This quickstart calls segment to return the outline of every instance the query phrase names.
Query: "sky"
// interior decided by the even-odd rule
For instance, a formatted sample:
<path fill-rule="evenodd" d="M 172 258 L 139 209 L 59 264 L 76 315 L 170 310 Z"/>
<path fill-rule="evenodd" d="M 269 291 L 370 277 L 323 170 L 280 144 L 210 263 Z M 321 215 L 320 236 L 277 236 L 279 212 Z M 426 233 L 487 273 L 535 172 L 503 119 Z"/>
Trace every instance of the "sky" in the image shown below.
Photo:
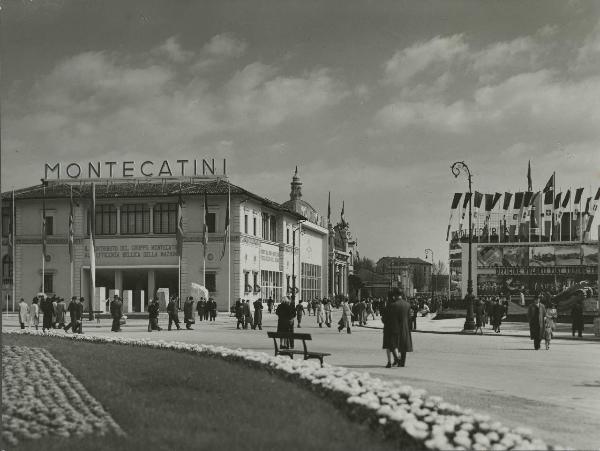
<path fill-rule="evenodd" d="M 344 200 L 345 217 L 358 241 L 360 255 L 376 260 L 384 256 L 424 257 L 425 248 L 433 249 L 436 260 L 448 258 L 446 231 L 452 194 L 467 190 L 466 176 L 453 177 L 450 164 L 463 159 L 473 172 L 473 189 L 482 192 L 513 192 L 527 189 L 527 162 L 531 161 L 534 190 L 542 188 L 554 170 L 558 189 L 585 187 L 587 196 L 600 185 L 600 1 L 466 1 L 332 0 L 328 1 L 54 0 L 5 0 L 0 2 L 2 191 L 33 185 L 43 176 L 43 162 L 226 158 L 231 182 L 280 203 L 289 199 L 290 183 L 296 165 L 303 184 L 303 198 L 325 215 L 330 191 L 333 216 L 337 220 Z"/>

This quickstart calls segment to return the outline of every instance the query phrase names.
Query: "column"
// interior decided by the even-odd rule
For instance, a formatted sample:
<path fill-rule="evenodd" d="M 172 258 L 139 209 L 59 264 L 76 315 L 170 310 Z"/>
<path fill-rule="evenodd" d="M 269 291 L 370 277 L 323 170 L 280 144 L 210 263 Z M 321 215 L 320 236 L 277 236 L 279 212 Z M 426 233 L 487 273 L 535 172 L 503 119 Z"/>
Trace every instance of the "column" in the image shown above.
<path fill-rule="evenodd" d="M 120 235 L 121 233 L 120 220 L 120 204 L 116 205 L 116 229 L 117 235 Z"/>
<path fill-rule="evenodd" d="M 151 234 L 155 233 L 153 231 L 153 210 L 154 204 L 152 203 L 150 204 L 149 205 L 149 233 Z"/>
<path fill-rule="evenodd" d="M 122 297 L 123 295 L 123 271 L 119 269 L 116 269 L 114 273 L 114 282 L 115 288 L 120 296 Z"/>
<path fill-rule="evenodd" d="M 154 299 L 155 291 L 155 270 L 148 270 L 148 289 L 146 294 L 146 298 L 148 303 L 153 299 Z"/>

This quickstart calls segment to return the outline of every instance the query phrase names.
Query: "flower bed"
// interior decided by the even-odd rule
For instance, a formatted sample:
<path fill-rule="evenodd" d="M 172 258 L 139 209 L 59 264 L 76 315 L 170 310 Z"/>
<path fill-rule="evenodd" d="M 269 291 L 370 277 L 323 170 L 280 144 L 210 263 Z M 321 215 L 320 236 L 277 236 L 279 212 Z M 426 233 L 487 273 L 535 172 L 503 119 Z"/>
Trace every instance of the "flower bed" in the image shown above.
<path fill-rule="evenodd" d="M 82 384 L 56 359 L 46 349 L 17 346 L 3 346 L 2 351 L 3 376 L 2 387 L 2 437 L 8 443 L 15 445 L 20 441 L 28 439 L 38 439 L 48 435 L 66 437 L 90 434 L 101 435 L 112 433 L 124 433 L 98 401 L 90 395 Z"/>
<path fill-rule="evenodd" d="M 3 333 L 16 334 L 47 335 L 69 340 L 148 347 L 186 352 L 233 361 L 238 361 L 275 372 L 295 381 L 299 381 L 325 395 L 356 420 L 365 422 L 380 430 L 389 438 L 396 440 L 406 448 L 498 450 L 519 449 L 532 449 L 539 450 L 560 448 L 550 446 L 541 440 L 533 437 L 530 430 L 523 428 L 510 429 L 497 422 L 492 422 L 489 416 L 476 413 L 445 402 L 439 397 L 427 396 L 426 392 L 404 385 L 397 381 L 385 381 L 371 376 L 367 373 L 359 373 L 344 368 L 325 365 L 322 369 L 317 362 L 291 359 L 281 356 L 275 357 L 259 352 L 208 345 L 200 345 L 159 340 L 122 338 L 87 335 L 66 335 L 59 332 L 44 333 L 36 331 L 13 330 Z"/>

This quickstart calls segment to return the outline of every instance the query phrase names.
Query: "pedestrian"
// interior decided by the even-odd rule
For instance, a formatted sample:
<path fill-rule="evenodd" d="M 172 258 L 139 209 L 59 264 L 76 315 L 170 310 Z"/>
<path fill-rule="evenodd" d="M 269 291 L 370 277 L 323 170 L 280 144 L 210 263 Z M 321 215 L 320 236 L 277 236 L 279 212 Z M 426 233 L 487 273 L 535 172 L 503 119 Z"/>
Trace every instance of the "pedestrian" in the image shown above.
<path fill-rule="evenodd" d="M 243 304 L 242 306 L 243 300 L 239 299 L 236 301 L 235 308 L 235 313 L 237 321 L 237 329 L 244 328 L 244 321 Z"/>
<path fill-rule="evenodd" d="M 294 311 L 291 305 L 289 298 L 285 297 L 280 304 L 276 307 L 275 313 L 278 317 L 277 328 L 277 333 L 290 333 L 293 331 L 293 327 Z M 289 349 L 290 343 L 288 339 L 280 339 L 280 349 Z"/>
<path fill-rule="evenodd" d="M 58 328 L 60 328 L 64 329 L 65 323 L 66 323 L 65 318 L 67 309 L 63 298 L 59 298 L 57 303 L 56 312 L 56 319 Z"/>
<path fill-rule="evenodd" d="M 244 325 L 244 329 L 247 329 L 249 325 L 252 329 L 253 327 L 253 319 L 251 310 L 249 300 L 246 300 L 243 304 L 244 321 L 245 321 Z"/>
<path fill-rule="evenodd" d="M 371 298 L 368 298 L 366 305 L 366 315 L 368 320 L 369 315 L 371 315 L 372 319 L 375 320 L 375 318 L 373 306 L 373 302 Z"/>
<path fill-rule="evenodd" d="M 38 297 L 34 297 L 32 300 L 31 311 L 31 319 L 32 323 L 35 327 L 36 330 L 38 330 L 39 322 L 39 315 L 40 309 L 38 303 Z"/>
<path fill-rule="evenodd" d="M 151 302 L 148 307 L 149 323 L 148 328 L 148 332 L 155 330 L 160 331 L 163 329 L 159 327 L 158 321 L 160 306 L 159 301 L 156 296 Z"/>
<path fill-rule="evenodd" d="M 583 304 L 583 293 L 579 291 L 576 291 L 577 298 L 571 310 L 572 328 L 572 335 L 574 338 L 576 331 L 578 335 L 578 338 L 582 338 L 583 331 L 584 327 Z"/>
<path fill-rule="evenodd" d="M 204 319 L 206 307 L 206 301 L 204 297 L 200 297 L 200 299 L 197 304 L 197 311 L 199 319 L 200 322 Z"/>
<path fill-rule="evenodd" d="M 120 322 L 123 315 L 123 305 L 119 298 L 119 297 L 116 293 L 110 303 L 110 312 L 112 319 L 112 323 L 111 332 L 120 332 L 121 330 Z"/>
<path fill-rule="evenodd" d="M 330 328 L 332 324 L 332 320 L 331 315 L 332 308 L 330 300 L 324 298 L 323 302 L 324 306 L 325 322 L 326 326 Z"/>
<path fill-rule="evenodd" d="M 270 296 L 267 301 L 268 311 L 269 315 L 270 313 L 271 315 L 274 302 L 272 298 Z"/>
<path fill-rule="evenodd" d="M 83 307 L 84 298 L 82 296 L 80 299 L 75 296 L 73 296 L 68 308 L 69 313 L 70 317 L 70 323 L 64 327 L 66 333 L 70 328 L 73 333 L 83 334 L 82 329 Z"/>
<path fill-rule="evenodd" d="M 411 331 L 417 330 L 418 305 L 418 303 L 414 300 L 413 300 L 410 305 L 411 305 L 410 314 L 410 327 Z"/>
<path fill-rule="evenodd" d="M 475 302 L 474 313 L 476 326 L 475 333 L 476 335 L 478 330 L 482 333 L 480 334 L 483 335 L 484 315 L 484 306 L 483 302 L 479 299 L 476 299 Z"/>
<path fill-rule="evenodd" d="M 496 297 L 492 306 L 491 319 L 491 324 L 495 333 L 500 333 L 500 325 L 501 325 L 504 308 L 499 302 L 499 299 Z"/>
<path fill-rule="evenodd" d="M 177 330 L 181 329 L 179 322 L 178 313 L 178 309 L 175 297 L 171 297 L 167 306 L 168 320 L 168 331 L 172 331 L 172 324 L 175 323 Z"/>
<path fill-rule="evenodd" d="M 53 308 L 52 301 L 44 295 L 41 295 L 40 308 L 43 314 L 43 323 L 42 332 L 52 329 L 53 324 L 52 324 L 54 313 Z"/>
<path fill-rule="evenodd" d="M 57 328 L 57 310 L 56 312 L 58 301 L 57 297 L 54 294 L 51 299 L 52 309 L 52 328 L 55 329 Z"/>
<path fill-rule="evenodd" d="M 301 329 L 301 324 L 302 318 L 305 313 L 305 311 L 301 300 L 296 306 L 296 311 L 297 327 Z M 306 308 L 310 309 L 310 306 Z"/>
<path fill-rule="evenodd" d="M 555 328 L 555 323 L 558 316 L 556 306 L 552 305 L 546 312 L 544 338 L 545 342 L 546 350 L 549 350 L 550 344 L 553 337 L 553 332 Z"/>
<path fill-rule="evenodd" d="M 30 310 L 28 304 L 25 302 L 23 298 L 21 298 L 19 304 L 19 319 L 20 327 L 21 329 L 25 329 L 25 324 L 29 322 L 29 316 Z"/>
<path fill-rule="evenodd" d="M 541 340 L 545 332 L 546 309 L 540 301 L 540 296 L 536 295 L 533 303 L 529 305 L 527 314 L 529 323 L 530 337 L 534 342 L 534 349 L 539 351 Z"/>
<path fill-rule="evenodd" d="M 323 301 L 319 302 L 318 300 L 317 309 L 316 307 L 317 323 L 321 329 L 322 328 L 324 321 L 324 306 Z"/>
<path fill-rule="evenodd" d="M 207 303 L 208 310 L 209 314 L 209 320 L 213 322 L 216 320 L 217 312 L 217 304 L 215 300 L 211 297 Z"/>
<path fill-rule="evenodd" d="M 184 321 L 187 330 L 193 330 L 191 326 L 195 321 L 193 317 L 194 312 L 193 305 L 194 307 L 193 296 L 188 296 L 185 302 L 183 307 L 184 315 Z"/>
<path fill-rule="evenodd" d="M 252 328 L 255 329 L 258 327 L 259 330 L 262 330 L 262 314 L 263 306 L 262 299 L 258 299 L 253 303 L 254 311 L 254 322 Z"/>
<path fill-rule="evenodd" d="M 351 334 L 352 311 L 348 303 L 347 299 L 344 298 L 341 305 L 342 313 L 341 319 L 338 323 L 338 332 L 341 332 L 342 329 L 346 328 L 348 334 Z"/>
<path fill-rule="evenodd" d="M 491 325 L 491 315 L 493 307 L 493 303 L 490 297 L 489 296 L 485 298 L 484 303 L 484 326 L 486 326 L 489 322 Z"/>
<path fill-rule="evenodd" d="M 388 304 L 382 313 L 382 318 L 384 326 L 383 339 L 383 347 L 386 351 L 387 357 L 387 363 L 386 368 L 390 368 L 393 366 L 404 367 L 406 363 L 406 354 L 413 351 L 412 338 L 409 323 L 411 309 L 411 305 L 400 297 L 390 293 Z M 394 357 L 393 365 L 390 358 L 392 353 Z"/>

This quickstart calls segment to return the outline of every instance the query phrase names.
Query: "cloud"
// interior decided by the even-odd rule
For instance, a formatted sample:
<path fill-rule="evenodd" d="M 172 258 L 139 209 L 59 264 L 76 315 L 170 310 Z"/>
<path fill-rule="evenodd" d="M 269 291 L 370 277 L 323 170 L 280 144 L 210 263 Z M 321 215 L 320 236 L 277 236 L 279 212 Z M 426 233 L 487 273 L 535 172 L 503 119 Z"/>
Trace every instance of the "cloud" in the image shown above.
<path fill-rule="evenodd" d="M 184 50 L 179 43 L 178 38 L 173 36 L 168 38 L 165 42 L 154 50 L 154 53 L 158 55 L 164 55 L 170 60 L 176 63 L 181 63 L 189 61 L 194 55 L 194 53 L 190 51 Z"/>
<path fill-rule="evenodd" d="M 416 76 L 436 64 L 447 66 L 452 60 L 468 53 L 469 48 L 462 34 L 457 34 L 447 37 L 442 37 L 438 36 L 426 42 L 419 42 L 407 48 L 396 52 L 389 60 L 384 63 L 384 82 L 389 84 L 398 85 L 402 85 L 408 82 Z"/>
<path fill-rule="evenodd" d="M 600 20 L 591 32 L 586 38 L 578 50 L 574 68 L 577 72 L 593 73 L 597 74 L 600 70 Z"/>
<path fill-rule="evenodd" d="M 235 37 L 234 33 L 224 33 L 215 36 L 203 47 L 203 51 L 208 54 L 213 56 L 227 58 L 236 58 L 240 56 L 245 52 L 247 45 L 245 42 Z"/>
<path fill-rule="evenodd" d="M 278 72 L 276 68 L 259 63 L 254 63 L 247 66 L 235 74 L 225 87 L 227 107 L 234 124 L 239 124 L 243 127 L 274 127 L 292 117 L 306 117 L 328 107 L 338 104 L 349 94 L 341 83 L 332 78 L 328 70 L 322 69 L 313 70 L 302 77 L 293 77 L 273 76 Z"/>

